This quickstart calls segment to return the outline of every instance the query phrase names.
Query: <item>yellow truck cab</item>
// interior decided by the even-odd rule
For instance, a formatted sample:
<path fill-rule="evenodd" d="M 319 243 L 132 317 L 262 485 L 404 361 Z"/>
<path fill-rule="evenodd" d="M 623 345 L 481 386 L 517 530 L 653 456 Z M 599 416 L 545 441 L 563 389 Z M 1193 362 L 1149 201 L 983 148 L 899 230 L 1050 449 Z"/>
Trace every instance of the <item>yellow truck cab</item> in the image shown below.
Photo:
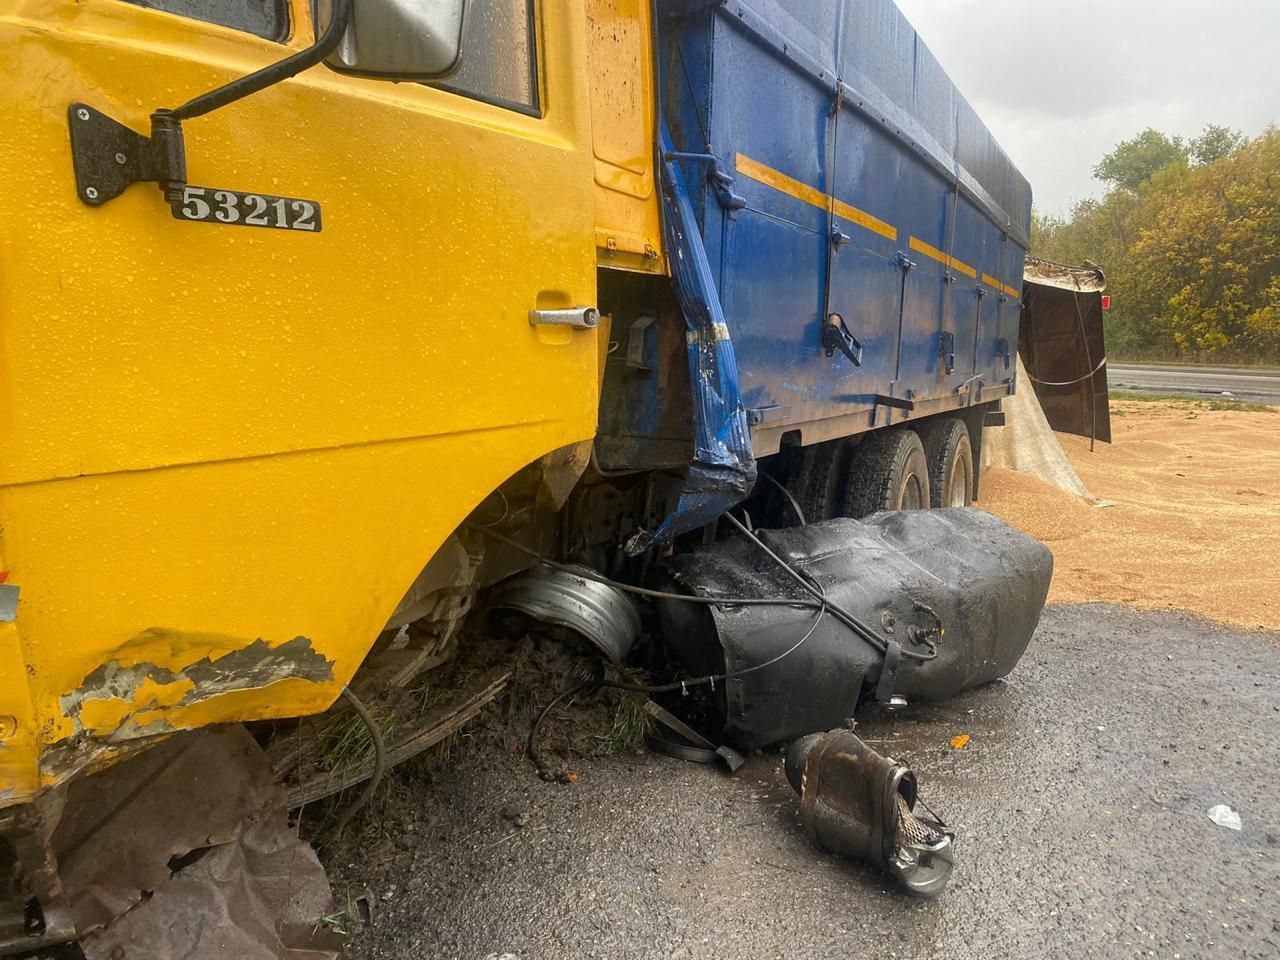
<path fill-rule="evenodd" d="M 172 214 L 154 183 L 135 183 L 104 203 L 105 186 L 76 171 L 70 141 L 104 117 L 146 136 L 151 114 L 309 48 L 317 36 L 311 6 L 303 0 L 256 2 L 5 0 L 0 23 L 5 78 L 0 298 L 0 805 L 17 804 L 85 769 L 169 732 L 213 723 L 308 714 L 331 704 L 427 561 L 476 504 L 524 466 L 593 437 L 604 341 L 599 328 L 531 322 L 531 312 L 595 308 L 598 255 L 627 270 L 663 270 L 653 179 L 648 6 L 645 2 L 540 3 L 512 0 L 472 5 L 460 70 L 438 83 L 389 82 L 316 67 L 184 124 L 189 191 Z M 300 227 L 253 229 L 247 218 L 275 218 L 276 197 L 309 198 L 320 214 Z M 626 71 L 626 83 L 599 84 L 597 139 L 593 141 L 591 80 Z M 137 159 L 98 148 L 107 176 Z M 205 214 L 212 222 L 183 222 L 182 211 Z"/>

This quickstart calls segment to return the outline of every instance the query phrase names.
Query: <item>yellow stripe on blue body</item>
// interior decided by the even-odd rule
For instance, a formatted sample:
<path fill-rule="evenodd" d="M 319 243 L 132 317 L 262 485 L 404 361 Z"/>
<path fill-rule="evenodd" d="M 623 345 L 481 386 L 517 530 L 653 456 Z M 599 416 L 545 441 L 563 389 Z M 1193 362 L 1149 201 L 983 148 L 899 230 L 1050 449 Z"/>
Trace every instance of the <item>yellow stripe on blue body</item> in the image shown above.
<path fill-rule="evenodd" d="M 898 232 L 895 227 L 873 215 L 745 155 L 737 152 L 735 164 L 737 172 L 755 181 L 803 202 L 832 213 L 892 241 L 898 240 Z M 979 278 L 977 269 L 914 236 L 909 237 L 910 248 L 973 279 Z M 1021 293 L 984 272 L 982 282 L 1016 299 Z"/>
<path fill-rule="evenodd" d="M 1015 299 L 1020 297 L 1020 291 L 1010 286 L 1005 284 L 988 274 L 984 273 L 982 278 L 983 282 L 996 289 Z"/>
<path fill-rule="evenodd" d="M 912 250 L 925 255 L 971 278 L 977 279 L 977 270 L 971 266 L 956 258 L 934 247 L 917 237 L 911 236 L 909 240 L 909 244 Z"/>
<path fill-rule="evenodd" d="M 897 240 L 898 232 L 893 226 L 860 209 L 855 207 L 742 154 L 738 153 L 736 157 L 736 170 L 747 177 L 781 192 L 826 211 L 830 212 L 890 240 Z"/>

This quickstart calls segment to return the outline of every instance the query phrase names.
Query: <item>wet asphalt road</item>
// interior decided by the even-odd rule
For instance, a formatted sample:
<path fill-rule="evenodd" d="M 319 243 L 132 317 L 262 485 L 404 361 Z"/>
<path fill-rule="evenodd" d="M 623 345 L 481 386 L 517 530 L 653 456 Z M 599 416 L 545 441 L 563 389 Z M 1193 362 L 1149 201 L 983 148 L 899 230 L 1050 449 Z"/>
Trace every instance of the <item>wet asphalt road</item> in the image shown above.
<path fill-rule="evenodd" d="M 591 762 L 571 786 L 543 784 L 516 757 L 477 759 L 408 789 L 385 812 L 386 846 L 378 858 L 333 873 L 338 899 L 369 889 L 377 906 L 375 921 L 351 946 L 356 958 L 484 957 L 506 953 L 522 958 L 811 958 L 1280 957 L 1280 635 L 1235 631 L 1184 615 L 1091 605 L 1048 609 L 1028 655 L 1009 678 L 941 705 L 861 722 L 858 731 L 878 748 L 914 764 L 929 804 L 958 830 L 957 867 L 947 892 L 935 903 L 904 898 L 871 869 L 817 853 L 805 843 L 778 755 L 755 756 L 736 776 L 650 755 Z M 1217 803 L 1229 803 L 1244 819 L 1241 833 L 1215 826 L 1205 812 Z M 972 736 L 963 752 L 946 746 L 957 732 Z"/>
<path fill-rule="evenodd" d="M 1199 398 L 1222 398 L 1227 394 L 1230 399 L 1275 405 L 1280 405 L 1280 368 L 1219 368 L 1202 366 L 1151 364 L 1108 364 L 1108 385 L 1112 389 L 1154 393 L 1167 393 Z"/>

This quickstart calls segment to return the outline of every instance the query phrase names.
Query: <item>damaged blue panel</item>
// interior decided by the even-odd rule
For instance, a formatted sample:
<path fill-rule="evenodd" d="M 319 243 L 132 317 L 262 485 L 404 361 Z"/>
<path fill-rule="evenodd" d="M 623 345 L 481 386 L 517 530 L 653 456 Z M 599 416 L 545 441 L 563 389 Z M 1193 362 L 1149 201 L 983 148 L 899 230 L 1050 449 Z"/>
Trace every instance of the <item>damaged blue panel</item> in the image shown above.
<path fill-rule="evenodd" d="M 637 534 L 626 546 L 632 555 L 710 522 L 750 494 L 757 474 L 733 346 L 686 184 L 673 159 L 669 134 L 664 127 L 662 134 L 663 161 L 661 167 L 665 234 L 675 288 L 688 329 L 688 359 L 693 408 L 695 451 L 676 510 L 653 531 Z"/>

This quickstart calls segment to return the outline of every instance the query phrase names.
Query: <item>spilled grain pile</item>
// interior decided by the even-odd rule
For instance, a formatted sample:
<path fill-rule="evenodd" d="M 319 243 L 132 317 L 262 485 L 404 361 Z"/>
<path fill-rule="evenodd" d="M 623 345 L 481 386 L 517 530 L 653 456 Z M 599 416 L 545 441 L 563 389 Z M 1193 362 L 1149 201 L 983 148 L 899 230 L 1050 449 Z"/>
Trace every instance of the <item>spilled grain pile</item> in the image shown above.
<path fill-rule="evenodd" d="M 1091 454 L 1087 440 L 1061 435 L 1062 444 L 1087 488 L 1106 505 L 1097 507 L 1025 475 L 995 468 L 984 474 L 980 505 L 1047 543 L 1055 554 L 1055 573 L 1050 603 L 1117 601 L 1142 607 L 1182 609 L 1241 626 L 1280 629 L 1280 409 L 1261 411 L 1214 410 L 1206 403 L 1115 401 L 1112 445 L 1100 444 Z"/>

